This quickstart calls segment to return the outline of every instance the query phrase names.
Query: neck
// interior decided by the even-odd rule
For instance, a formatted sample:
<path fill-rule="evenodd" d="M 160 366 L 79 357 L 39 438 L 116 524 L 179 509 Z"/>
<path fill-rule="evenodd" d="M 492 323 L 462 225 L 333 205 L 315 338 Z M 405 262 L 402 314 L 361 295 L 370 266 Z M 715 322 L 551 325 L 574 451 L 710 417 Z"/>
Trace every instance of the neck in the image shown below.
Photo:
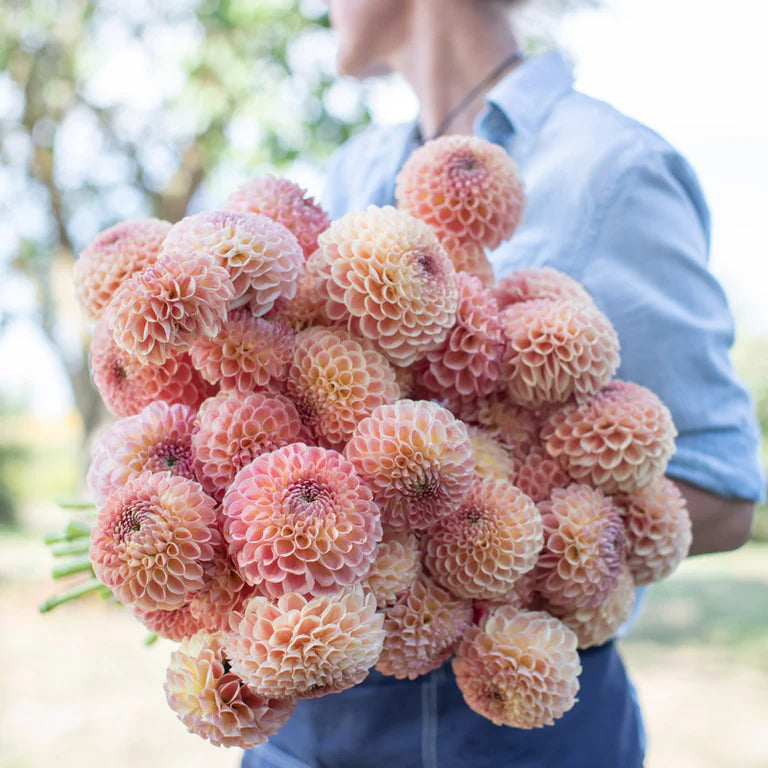
<path fill-rule="evenodd" d="M 516 50 L 516 43 L 504 10 L 494 2 L 467 2 L 463 0 L 421 0 L 413 3 L 408 39 L 398 52 L 391 65 L 403 74 L 415 91 L 420 105 L 419 123 L 422 136 L 432 137 L 453 108 L 476 86 Z M 471 134 L 474 120 L 484 107 L 484 92 L 481 92 L 443 127 L 445 133 Z"/>

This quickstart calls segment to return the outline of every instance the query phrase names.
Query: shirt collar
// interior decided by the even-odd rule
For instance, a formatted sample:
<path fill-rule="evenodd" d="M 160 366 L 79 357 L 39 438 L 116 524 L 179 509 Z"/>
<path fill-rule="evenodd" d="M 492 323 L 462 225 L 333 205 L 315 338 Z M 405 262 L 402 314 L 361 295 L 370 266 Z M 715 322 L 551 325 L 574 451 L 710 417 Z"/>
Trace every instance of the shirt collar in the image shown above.
<path fill-rule="evenodd" d="M 540 127 L 556 102 L 572 89 L 574 80 L 572 70 L 560 51 L 552 50 L 525 60 L 494 86 L 486 95 L 487 108 L 478 116 L 475 124 L 476 134 L 501 143 L 513 132 L 524 136 L 534 134 Z"/>

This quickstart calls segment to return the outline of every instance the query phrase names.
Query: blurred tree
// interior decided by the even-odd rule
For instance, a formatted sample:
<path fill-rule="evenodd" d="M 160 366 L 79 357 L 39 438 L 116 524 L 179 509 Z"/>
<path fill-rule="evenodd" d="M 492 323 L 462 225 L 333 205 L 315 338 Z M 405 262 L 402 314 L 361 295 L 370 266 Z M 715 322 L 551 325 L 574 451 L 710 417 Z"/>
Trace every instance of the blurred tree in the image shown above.
<path fill-rule="evenodd" d="M 228 167 L 242 174 L 267 167 L 282 167 L 299 157 L 316 160 L 346 139 L 352 129 L 369 119 L 359 91 L 353 90 L 342 116 L 327 109 L 333 67 L 327 17 L 322 3 L 294 0 L 172 0 L 156 4 L 146 0 L 5 0 L 0 7 L 0 231 L 7 235 L 1 247 L 12 268 L 26 275 L 36 289 L 36 319 L 66 368 L 87 437 L 101 417 L 100 402 L 90 383 L 84 332 L 71 305 L 71 260 L 97 232 L 120 220 L 151 215 L 174 221 L 184 216 L 205 180 L 214 198 L 217 174 Z"/>

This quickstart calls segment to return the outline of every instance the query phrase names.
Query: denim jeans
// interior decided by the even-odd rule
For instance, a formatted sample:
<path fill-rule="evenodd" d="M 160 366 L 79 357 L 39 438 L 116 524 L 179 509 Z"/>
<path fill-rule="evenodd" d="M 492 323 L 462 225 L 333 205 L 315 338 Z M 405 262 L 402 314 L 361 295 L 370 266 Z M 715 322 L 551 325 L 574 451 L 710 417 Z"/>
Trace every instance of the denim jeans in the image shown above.
<path fill-rule="evenodd" d="M 416 681 L 400 681 L 372 671 L 363 684 L 341 693 L 299 702 L 291 719 L 269 743 L 245 753 L 242 766 L 250 768 L 642 768 L 645 737 L 634 691 L 613 642 L 580 653 L 583 669 L 580 679 L 579 702 L 554 725 L 534 730 L 523 730 L 494 725 L 469 709 L 456 685 L 449 663 Z"/>

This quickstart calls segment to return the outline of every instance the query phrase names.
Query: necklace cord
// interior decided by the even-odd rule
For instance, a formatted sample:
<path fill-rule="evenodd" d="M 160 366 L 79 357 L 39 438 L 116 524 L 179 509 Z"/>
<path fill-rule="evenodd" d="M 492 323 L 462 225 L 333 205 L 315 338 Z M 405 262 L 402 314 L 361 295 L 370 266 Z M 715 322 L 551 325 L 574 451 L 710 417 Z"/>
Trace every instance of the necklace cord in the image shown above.
<path fill-rule="evenodd" d="M 522 59 L 522 55 L 517 51 L 506 58 L 491 72 L 487 75 L 469 91 L 465 95 L 448 113 L 438 126 L 436 130 L 427 140 L 433 140 L 441 136 L 450 124 L 481 92 L 510 67 Z"/>

